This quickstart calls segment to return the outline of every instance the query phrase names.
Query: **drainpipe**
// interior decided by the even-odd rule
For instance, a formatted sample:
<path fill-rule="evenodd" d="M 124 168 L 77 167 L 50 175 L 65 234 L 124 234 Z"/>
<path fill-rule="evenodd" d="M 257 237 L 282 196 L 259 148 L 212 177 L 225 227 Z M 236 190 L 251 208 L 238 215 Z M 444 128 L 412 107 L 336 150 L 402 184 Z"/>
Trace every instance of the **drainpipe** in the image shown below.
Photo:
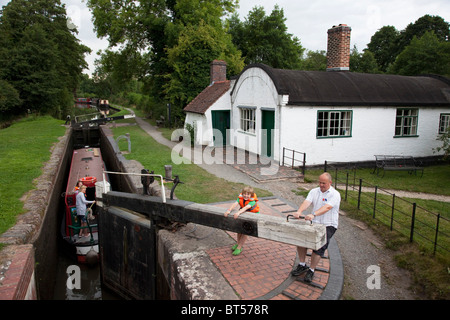
<path fill-rule="evenodd" d="M 282 125 L 281 127 L 283 116 L 283 107 L 287 107 L 286 106 L 289 100 L 289 95 L 281 95 L 279 100 L 278 109 L 279 109 L 278 114 L 278 122 L 277 119 L 275 120 L 276 124 L 276 128 L 278 128 L 278 133 L 279 131 L 278 138 L 278 153 L 279 163 L 281 166 L 281 154 L 283 146 L 282 145 Z"/>

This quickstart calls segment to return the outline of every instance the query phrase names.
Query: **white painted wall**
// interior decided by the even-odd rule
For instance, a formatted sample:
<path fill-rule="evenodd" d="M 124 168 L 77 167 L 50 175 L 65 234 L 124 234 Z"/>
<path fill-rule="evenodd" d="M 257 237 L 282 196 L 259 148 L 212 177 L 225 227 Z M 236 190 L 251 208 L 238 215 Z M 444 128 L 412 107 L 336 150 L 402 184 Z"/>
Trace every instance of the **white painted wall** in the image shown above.
<path fill-rule="evenodd" d="M 190 112 L 186 112 L 185 125 L 188 123 L 192 125 L 196 125 L 197 130 L 197 134 L 195 137 L 195 144 L 202 145 L 213 146 L 212 116 L 211 111 L 226 110 L 231 110 L 231 104 L 230 93 L 234 80 L 231 84 L 229 90 L 224 94 L 203 114 L 194 113 Z"/>
<path fill-rule="evenodd" d="M 208 127 L 208 122 L 212 121 L 206 117 L 206 115 L 196 113 L 188 112 L 186 113 L 185 124 L 185 129 L 187 124 L 193 125 L 197 132 L 206 132 Z M 203 145 L 204 144 L 209 144 L 208 140 L 204 140 L 204 137 L 201 133 L 200 135 L 196 134 L 194 140 L 195 138 L 195 144 Z"/>
<path fill-rule="evenodd" d="M 287 148 L 307 153 L 307 165 L 322 164 L 325 160 L 338 162 L 371 161 L 375 160 L 375 154 L 399 155 L 409 155 L 417 157 L 434 156 L 433 149 L 442 144 L 437 139 L 440 113 L 449 112 L 449 109 L 423 108 L 419 109 L 418 137 L 412 137 L 394 138 L 395 132 L 396 107 L 355 107 L 351 108 L 339 107 L 283 107 L 282 116 L 283 129 L 289 128 L 287 132 L 283 130 L 281 145 Z M 316 138 L 317 110 L 353 110 L 352 136 L 344 138 Z"/>
<path fill-rule="evenodd" d="M 231 117 L 231 144 L 239 148 L 245 149 L 253 153 L 261 154 L 261 133 L 262 109 L 269 109 L 275 111 L 274 153 L 274 158 L 278 160 L 279 154 L 279 136 L 278 132 L 279 126 L 278 116 L 280 103 L 279 96 L 271 78 L 261 68 L 250 68 L 241 75 L 236 83 L 231 99 L 232 108 Z M 255 134 L 246 132 L 240 129 L 240 111 L 239 107 L 256 107 L 256 130 Z"/>
<path fill-rule="evenodd" d="M 261 153 L 261 109 L 273 109 L 275 114 L 274 151 L 273 158 L 281 162 L 283 147 L 306 153 L 307 165 L 323 164 L 325 160 L 339 162 L 374 161 L 376 154 L 399 155 L 409 155 L 417 157 L 434 156 L 433 149 L 442 145 L 437 139 L 440 113 L 450 113 L 450 108 L 432 108 L 424 107 L 419 109 L 418 137 L 394 138 L 395 133 L 396 107 L 391 106 L 383 107 L 319 107 L 287 106 L 288 96 L 279 96 L 273 82 L 266 72 L 259 68 L 249 68 L 241 75 L 236 83 L 230 99 L 230 94 L 226 93 L 203 115 L 188 113 L 186 119 L 187 123 L 197 122 L 198 127 L 202 130 L 201 138 L 197 137 L 197 144 L 212 145 L 212 135 L 211 110 L 231 110 L 231 120 L 230 144 L 257 154 Z M 316 138 L 317 114 L 318 110 L 352 110 L 352 137 L 340 138 Z M 256 108 L 256 133 L 246 133 L 240 129 L 240 106 Z M 230 91 L 234 88 L 232 83 Z"/>

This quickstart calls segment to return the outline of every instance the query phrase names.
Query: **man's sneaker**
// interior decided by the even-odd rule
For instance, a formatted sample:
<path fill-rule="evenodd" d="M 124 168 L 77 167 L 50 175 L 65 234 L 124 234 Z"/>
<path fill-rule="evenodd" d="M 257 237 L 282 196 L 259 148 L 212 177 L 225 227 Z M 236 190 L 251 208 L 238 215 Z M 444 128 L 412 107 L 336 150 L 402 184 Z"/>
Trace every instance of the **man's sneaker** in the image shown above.
<path fill-rule="evenodd" d="M 304 266 L 303 266 L 299 264 L 296 269 L 292 270 L 291 275 L 296 276 L 300 275 L 310 269 L 306 265 Z"/>
<path fill-rule="evenodd" d="M 308 270 L 305 276 L 303 281 L 308 283 L 312 282 L 312 280 L 314 276 L 314 271 L 312 271 L 312 270 L 308 268 Z"/>

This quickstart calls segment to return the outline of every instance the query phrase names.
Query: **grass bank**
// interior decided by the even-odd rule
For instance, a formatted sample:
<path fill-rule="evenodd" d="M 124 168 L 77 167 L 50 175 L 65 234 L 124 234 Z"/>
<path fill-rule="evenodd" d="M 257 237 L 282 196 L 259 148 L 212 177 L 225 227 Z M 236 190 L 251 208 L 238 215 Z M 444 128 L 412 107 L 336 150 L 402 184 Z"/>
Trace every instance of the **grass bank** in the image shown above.
<path fill-rule="evenodd" d="M 58 137 L 64 136 L 66 128 L 62 126 L 65 121 L 57 120 L 49 116 L 39 117 L 32 116 L 16 122 L 4 129 L 0 130 L 0 235 L 15 224 L 17 216 L 24 213 L 23 204 L 20 198 L 28 191 L 39 187 L 34 184 L 33 180 L 41 175 L 43 164 L 49 160 L 51 155 L 51 147 L 58 142 Z"/>
<path fill-rule="evenodd" d="M 386 248 L 393 250 L 398 266 L 406 269 L 412 272 L 415 282 L 415 289 L 432 299 L 449 299 L 450 295 L 450 257 L 448 253 L 450 228 L 448 221 L 440 220 L 439 229 L 439 248 L 433 256 L 434 247 L 432 242 L 435 238 L 435 230 L 437 214 L 446 219 L 450 219 L 450 203 L 430 200 L 403 198 L 396 198 L 394 209 L 392 211 L 392 196 L 378 194 L 376 204 L 374 208 L 374 192 L 362 192 L 360 199 L 360 210 L 357 209 L 358 192 L 350 190 L 347 195 L 347 201 L 341 201 L 341 208 L 350 217 L 364 222 L 374 230 L 384 241 Z M 423 177 L 411 175 L 405 172 L 389 172 L 382 178 L 372 174 L 370 169 L 358 169 L 349 176 L 349 183 L 358 186 L 360 177 L 367 185 L 376 186 L 382 189 L 391 189 L 444 195 L 448 195 L 450 188 L 450 165 L 440 165 L 425 168 Z M 417 203 L 415 230 L 413 236 L 415 242 L 410 243 L 411 208 L 412 203 Z M 324 171 L 318 170 L 307 170 L 305 180 L 317 182 L 319 175 Z M 338 174 L 338 183 L 346 182 L 346 170 L 341 170 Z M 300 195 L 306 196 L 308 191 L 296 191 Z M 338 188 L 344 200 L 345 190 Z M 336 176 L 333 170 L 331 175 Z"/>
<path fill-rule="evenodd" d="M 233 183 L 221 178 L 216 177 L 200 167 L 194 164 L 173 164 L 171 157 L 171 149 L 158 143 L 138 126 L 127 126 L 123 127 L 118 127 L 113 129 L 114 137 L 116 138 L 129 132 L 131 139 L 131 153 L 124 155 L 126 159 L 135 160 L 141 163 L 145 168 L 158 174 L 165 175 L 164 168 L 165 165 L 173 165 L 172 172 L 173 176 L 178 175 L 183 184 L 178 185 L 175 192 L 178 199 L 201 203 L 211 203 L 231 200 L 236 199 L 238 195 L 244 186 L 242 183 Z M 255 191 L 259 197 L 270 196 L 271 193 L 262 189 L 256 189 Z M 118 142 L 120 150 L 127 150 L 128 144 L 124 139 Z M 169 189 L 172 186 L 168 185 Z"/>
<path fill-rule="evenodd" d="M 379 187 L 384 189 L 403 190 L 414 192 L 418 192 L 450 196 L 450 162 L 439 165 L 425 167 L 423 177 L 420 173 L 414 174 L 409 174 L 405 171 L 388 171 L 382 177 L 382 173 L 378 176 L 372 173 L 373 169 L 368 168 L 352 170 L 338 170 L 338 182 L 346 181 L 346 173 L 349 172 L 349 184 L 359 185 L 359 179 L 363 179 L 364 183 Z M 320 174 L 318 170 L 307 170 L 306 178 L 311 179 Z M 336 173 L 335 169 L 328 170 L 335 180 Z"/>

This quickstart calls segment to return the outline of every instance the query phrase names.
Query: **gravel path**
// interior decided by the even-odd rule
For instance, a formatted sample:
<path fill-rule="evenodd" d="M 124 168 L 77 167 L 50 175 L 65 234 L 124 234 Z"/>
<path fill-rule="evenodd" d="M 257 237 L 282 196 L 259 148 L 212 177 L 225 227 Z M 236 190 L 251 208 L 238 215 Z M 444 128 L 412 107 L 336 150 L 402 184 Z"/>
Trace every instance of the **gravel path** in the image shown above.
<path fill-rule="evenodd" d="M 410 290 L 411 276 L 407 271 L 396 266 L 394 260 L 395 252 L 385 248 L 382 240 L 362 223 L 347 217 L 345 213 L 341 212 L 339 223 L 339 228 L 335 235 L 344 265 L 344 286 L 341 299 L 372 300 L 386 300 L 417 299 L 421 298 Z M 226 164 L 199 165 L 212 174 L 232 182 L 239 182 L 266 190 L 299 206 L 304 199 L 291 191 L 301 188 L 308 190 L 314 188 L 316 184 L 309 184 L 299 183 L 287 180 L 278 180 L 261 183 L 254 181 L 246 174 Z M 150 135 L 160 143 L 173 147 L 174 143 L 164 139 L 156 129 L 141 119 L 136 118 L 137 123 Z M 371 280 L 378 274 L 380 275 L 380 287 L 369 289 L 377 283 Z M 378 266 L 380 271 L 374 270 L 373 266 Z"/>
<path fill-rule="evenodd" d="M 349 218 L 345 213 L 341 211 L 339 221 L 339 228 L 335 235 L 344 265 L 344 286 L 341 299 L 372 300 L 404 300 L 419 299 L 420 297 L 410 290 L 411 282 L 411 277 L 408 271 L 397 267 L 394 260 L 395 253 L 391 250 L 384 247 L 383 240 L 376 235 L 362 222 Z M 311 184 L 307 184 L 284 181 L 278 181 L 262 184 L 258 184 L 258 187 L 271 191 L 274 195 L 282 197 L 299 206 L 304 198 L 293 193 L 292 191 L 301 188 L 309 190 L 317 185 Z M 369 279 L 369 285 L 376 282 L 370 281 L 374 275 L 374 271 L 368 268 L 372 266 L 378 266 L 380 277 L 380 288 L 369 289 L 367 284 Z"/>

